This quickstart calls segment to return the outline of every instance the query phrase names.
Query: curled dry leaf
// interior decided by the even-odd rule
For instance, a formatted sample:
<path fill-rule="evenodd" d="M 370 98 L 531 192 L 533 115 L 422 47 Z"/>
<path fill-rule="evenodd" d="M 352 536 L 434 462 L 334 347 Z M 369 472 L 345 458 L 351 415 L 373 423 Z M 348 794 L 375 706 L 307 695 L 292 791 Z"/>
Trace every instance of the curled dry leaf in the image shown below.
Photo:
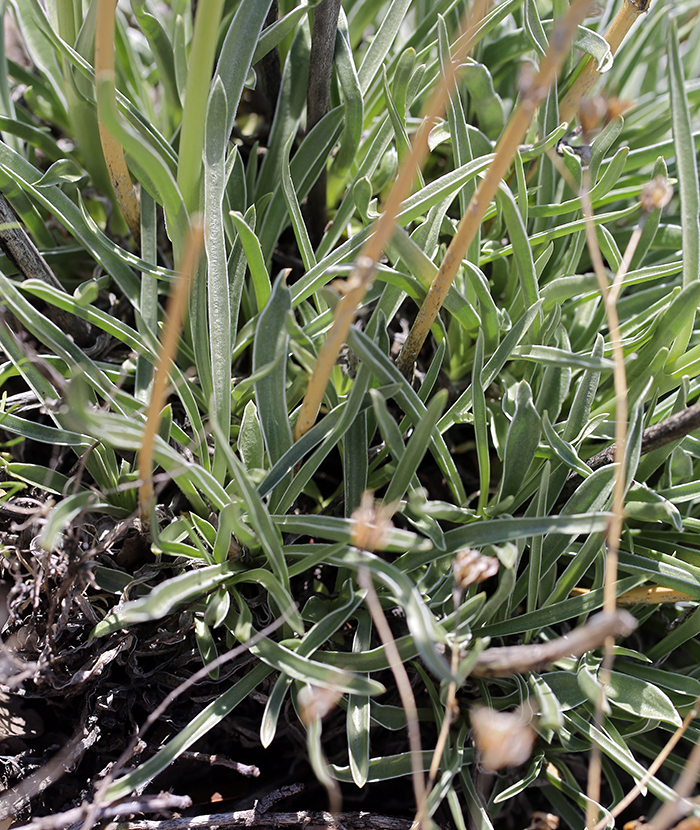
<path fill-rule="evenodd" d="M 391 516 L 393 511 L 390 507 L 382 506 L 376 507 L 372 492 L 367 491 L 363 495 L 360 506 L 351 514 L 351 542 L 355 547 L 372 552 L 382 548 L 387 534 L 393 527 Z"/>
<path fill-rule="evenodd" d="M 493 771 L 509 766 L 517 766 L 523 764 L 531 755 L 536 735 L 535 731 L 530 724 L 530 716 L 520 709 L 513 712 L 500 712 L 484 707 L 476 707 L 471 710 L 470 714 L 475 744 L 477 748 L 481 765 L 486 770 Z"/>
<path fill-rule="evenodd" d="M 299 714 L 303 724 L 308 727 L 311 724 L 322 719 L 336 706 L 342 695 L 333 689 L 323 688 L 307 685 L 302 688 L 299 692 L 297 700 L 299 710 Z"/>
<path fill-rule="evenodd" d="M 460 588 L 464 589 L 473 584 L 482 582 L 496 574 L 499 569 L 499 561 L 495 557 L 487 556 L 473 549 L 466 548 L 459 551 L 453 561 L 453 570 L 455 581 Z"/>

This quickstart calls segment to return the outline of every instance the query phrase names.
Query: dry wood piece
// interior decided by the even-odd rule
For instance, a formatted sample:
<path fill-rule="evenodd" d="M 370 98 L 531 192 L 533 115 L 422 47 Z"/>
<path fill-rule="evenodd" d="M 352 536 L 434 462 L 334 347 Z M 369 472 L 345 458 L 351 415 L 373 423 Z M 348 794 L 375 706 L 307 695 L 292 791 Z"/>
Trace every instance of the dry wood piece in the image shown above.
<path fill-rule="evenodd" d="M 210 828 L 220 830 L 237 827 L 255 828 L 260 827 L 316 827 L 345 828 L 345 830 L 410 830 L 413 823 L 409 820 L 387 816 L 381 816 L 368 812 L 338 813 L 302 811 L 281 813 L 276 812 L 260 814 L 252 810 L 206 815 L 189 818 L 177 818 L 160 821 L 138 821 L 119 823 L 119 830 L 204 830 Z"/>
<path fill-rule="evenodd" d="M 141 813 L 159 813 L 169 810 L 184 810 L 191 806 L 191 799 L 187 796 L 180 796 L 164 793 L 157 796 L 146 796 L 142 798 L 108 806 L 101 809 L 97 814 L 98 820 Z M 65 812 L 38 818 L 26 825 L 22 826 L 16 830 L 59 830 L 82 822 L 87 816 L 89 805 L 85 804 Z"/>
<path fill-rule="evenodd" d="M 212 754 L 190 751 L 186 751 L 180 754 L 180 758 L 196 761 L 200 761 L 207 763 L 211 766 L 223 766 L 233 770 L 246 777 L 260 777 L 260 770 L 257 766 L 253 765 L 244 764 L 230 759 L 226 756 L 221 754 Z"/>
<path fill-rule="evenodd" d="M 341 0 L 323 0 L 314 8 L 314 17 L 309 65 L 310 70 L 308 82 L 307 101 L 307 133 L 327 114 L 329 105 L 333 61 Z M 305 210 L 305 217 L 313 247 L 317 247 L 322 238 L 327 221 L 327 192 L 326 171 L 325 165 L 308 195 Z"/>
<path fill-rule="evenodd" d="M 486 677 L 506 676 L 540 670 L 563 657 L 578 656 L 603 644 L 608 637 L 617 637 L 629 634 L 637 627 L 637 621 L 629 612 L 622 610 L 612 614 L 602 613 L 596 615 L 588 622 L 563 637 L 546 643 L 495 648 L 489 649 L 479 656 L 472 675 Z"/>
<path fill-rule="evenodd" d="M 273 791 L 264 796 L 255 803 L 254 811 L 259 815 L 268 811 L 273 805 L 286 798 L 304 791 L 304 785 L 300 783 L 287 785 Z"/>
<path fill-rule="evenodd" d="M 700 403 L 696 403 L 680 412 L 670 416 L 662 421 L 649 427 L 642 432 L 641 453 L 645 455 L 674 441 L 681 440 L 692 432 L 700 428 Z M 613 444 L 605 449 L 588 459 L 585 463 L 593 471 L 613 463 L 617 444 Z M 579 486 L 583 480 L 580 475 L 574 473 L 569 476 L 556 503 L 561 503 L 567 500 Z"/>

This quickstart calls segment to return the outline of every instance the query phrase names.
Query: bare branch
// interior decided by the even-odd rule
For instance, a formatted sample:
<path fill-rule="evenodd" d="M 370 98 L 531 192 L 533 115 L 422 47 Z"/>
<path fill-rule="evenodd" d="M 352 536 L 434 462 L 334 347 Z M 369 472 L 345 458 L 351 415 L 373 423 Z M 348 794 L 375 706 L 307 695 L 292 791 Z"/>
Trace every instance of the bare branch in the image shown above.
<path fill-rule="evenodd" d="M 540 670 L 563 657 L 578 656 L 602 645 L 608 637 L 617 637 L 629 634 L 637 627 L 637 620 L 628 612 L 621 609 L 612 614 L 600 613 L 593 617 L 585 624 L 575 629 L 565 636 L 546 643 L 538 644 L 492 648 L 480 654 L 471 675 L 486 677 L 506 676 Z"/>

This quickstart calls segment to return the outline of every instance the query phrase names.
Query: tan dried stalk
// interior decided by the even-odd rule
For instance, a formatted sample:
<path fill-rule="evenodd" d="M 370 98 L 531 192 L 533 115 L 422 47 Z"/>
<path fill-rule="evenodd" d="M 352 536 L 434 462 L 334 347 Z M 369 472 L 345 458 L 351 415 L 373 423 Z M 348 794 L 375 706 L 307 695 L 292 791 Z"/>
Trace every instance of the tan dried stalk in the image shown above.
<path fill-rule="evenodd" d="M 685 815 L 689 813 L 697 804 L 690 797 L 700 774 L 700 742 L 696 742 L 689 756 L 682 773 L 675 785 L 676 799 L 665 803 L 653 819 L 649 825 L 650 830 L 666 830 L 677 822 Z"/>
<path fill-rule="evenodd" d="M 421 170 L 429 153 L 428 138 L 437 118 L 442 115 L 455 84 L 456 73 L 472 46 L 480 24 L 487 10 L 489 0 L 477 0 L 473 11 L 465 21 L 464 34 L 460 37 L 451 63 L 445 67 L 426 106 L 420 126 L 411 144 L 411 151 L 401 162 L 397 176 L 375 229 L 363 247 L 354 269 L 346 281 L 342 296 L 336 308 L 333 325 L 319 353 L 295 427 L 294 440 L 298 440 L 314 425 L 334 365 L 374 274 L 375 264 L 394 233 L 394 224 L 402 203 L 410 194 L 417 172 Z"/>
<path fill-rule="evenodd" d="M 570 122 L 576 117 L 581 101 L 592 93 L 601 75 L 593 58 L 589 57 L 573 85 L 559 105 L 560 120 Z M 651 4 L 651 0 L 623 0 L 623 4 L 604 36 L 610 47 L 611 53 L 615 55 L 622 42 L 640 15 L 647 12 Z"/>
<path fill-rule="evenodd" d="M 97 105 L 98 127 L 104 156 L 115 195 L 136 245 L 140 248 L 140 205 L 130 178 L 122 146 L 112 135 L 103 123 L 99 99 Z M 95 78 L 97 86 L 102 81 L 108 81 L 111 94 L 115 95 L 114 43 L 116 0 L 98 0 L 95 39 Z"/>
<path fill-rule="evenodd" d="M 190 286 L 199 261 L 204 242 L 203 224 L 197 220 L 190 229 L 178 275 L 167 303 L 166 318 L 158 362 L 154 372 L 154 379 L 142 444 L 138 454 L 139 486 L 139 503 L 141 515 L 144 519 L 148 516 L 153 500 L 153 482 L 152 475 L 154 448 L 154 443 L 161 419 L 161 413 L 166 401 L 169 375 L 176 356 L 182 323 L 187 305 Z"/>
<path fill-rule="evenodd" d="M 501 181 L 506 176 L 518 148 L 523 141 L 536 111 L 548 93 L 568 52 L 579 25 L 585 18 L 593 5 L 593 0 L 575 0 L 566 14 L 557 21 L 548 50 L 536 75 L 521 82 L 521 99 L 497 145 L 495 157 L 472 197 L 453 238 L 397 360 L 398 369 L 407 377 L 411 374 L 418 354 L 442 306 L 469 247 L 474 239 L 489 205 L 495 196 Z"/>
<path fill-rule="evenodd" d="M 655 774 L 659 770 L 691 723 L 698 715 L 700 708 L 700 696 L 695 701 L 692 708 L 687 714 L 683 721 L 654 760 L 640 780 L 636 783 L 630 791 L 610 812 L 613 817 L 620 815 L 637 797 Z M 609 820 L 606 815 L 592 830 L 603 830 Z"/>
<path fill-rule="evenodd" d="M 385 652 L 392 671 L 406 716 L 412 772 L 413 785 L 417 808 L 416 817 L 412 826 L 425 827 L 427 815 L 427 793 L 422 764 L 422 749 L 417 708 L 410 681 L 374 586 L 371 573 L 368 567 L 363 566 L 358 569 L 357 578 L 359 586 L 367 592 L 365 600 L 380 639 L 385 648 Z"/>
<path fill-rule="evenodd" d="M 588 169 L 584 169 L 581 191 L 582 212 L 586 222 L 586 234 L 589 252 L 603 300 L 608 325 L 613 361 L 613 378 L 615 394 L 615 449 L 614 453 L 615 473 L 612 504 L 612 514 L 607 531 L 607 547 L 604 589 L 604 610 L 610 615 L 617 607 L 616 589 L 619 547 L 624 521 L 624 502 L 626 487 L 624 463 L 626 451 L 628 420 L 627 382 L 617 304 L 623 281 L 635 253 L 648 212 L 667 203 L 670 198 L 669 191 L 652 182 L 640 196 L 643 212 L 639 222 L 629 241 L 613 281 L 609 282 L 597 240 L 590 197 L 590 179 Z M 601 764 L 601 751 L 599 745 L 593 744 L 589 766 L 586 826 L 590 828 L 597 824 L 596 805 L 600 800 Z M 601 698 L 596 704 L 595 723 L 602 721 L 602 695 L 612 666 L 614 639 L 608 638 L 605 643 L 605 654 L 600 675 L 601 687 Z M 580 119 L 584 127 L 584 142 L 590 133 L 583 107 Z"/>
<path fill-rule="evenodd" d="M 614 368 L 613 373 L 616 407 L 615 436 L 615 475 L 612 505 L 612 517 L 608 525 L 606 562 L 604 588 L 604 610 L 611 614 L 616 608 L 616 590 L 619 544 L 624 517 L 624 502 L 625 486 L 624 463 L 627 434 L 627 385 L 616 300 L 618 292 L 613 292 L 609 284 L 597 239 L 589 193 L 590 179 L 585 169 L 581 196 L 583 216 L 586 220 L 586 235 L 589 252 L 604 303 L 610 336 Z M 597 821 L 597 806 L 600 802 L 602 770 L 602 754 L 598 744 L 593 744 L 589 764 L 587 790 L 586 828 L 592 828 Z M 605 644 L 605 655 L 600 675 L 601 689 L 595 708 L 595 722 L 598 726 L 602 720 L 604 688 L 608 674 L 612 666 L 614 640 L 607 638 Z"/>
<path fill-rule="evenodd" d="M 456 681 L 451 681 L 448 686 L 445 707 L 445 712 L 436 744 L 431 761 L 423 810 L 418 809 L 413 823 L 414 826 L 421 826 L 425 818 L 424 811 L 427 806 L 427 799 L 436 781 L 443 753 L 446 746 L 451 726 L 453 722 L 459 713 L 459 707 L 456 696 L 457 690 L 457 685 Z M 456 587 L 453 593 L 454 604 L 457 617 L 455 625 L 454 635 L 451 641 L 451 674 L 456 677 L 459 669 L 460 648 L 457 639 L 459 624 L 459 614 L 463 592 L 460 587 Z"/>

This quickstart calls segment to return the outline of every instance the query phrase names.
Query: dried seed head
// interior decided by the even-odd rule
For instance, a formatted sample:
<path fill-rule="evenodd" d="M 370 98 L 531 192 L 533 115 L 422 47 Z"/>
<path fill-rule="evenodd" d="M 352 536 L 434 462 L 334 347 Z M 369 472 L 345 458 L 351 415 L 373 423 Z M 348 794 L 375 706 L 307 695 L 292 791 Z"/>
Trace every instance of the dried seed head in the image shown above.
<path fill-rule="evenodd" d="M 471 709 L 470 717 L 476 746 L 478 750 L 481 765 L 486 770 L 493 771 L 509 766 L 517 766 L 524 763 L 531 755 L 536 735 L 528 719 L 521 710 L 514 712 L 498 712 L 483 706 Z"/>
<path fill-rule="evenodd" d="M 497 573 L 499 569 L 499 562 L 497 558 L 484 555 L 477 551 L 469 548 L 465 548 L 458 552 L 453 562 L 453 570 L 455 581 L 462 590 L 472 584 L 482 582 Z"/>
<path fill-rule="evenodd" d="M 666 177 L 662 176 L 657 176 L 644 187 L 640 195 L 640 202 L 642 209 L 645 213 L 664 208 L 669 204 L 674 192 Z"/>
<path fill-rule="evenodd" d="M 584 134 L 585 135 L 589 134 L 599 126 L 605 117 L 607 112 L 607 101 L 599 95 L 591 98 L 587 98 L 582 101 L 579 108 L 578 119 Z"/>
<path fill-rule="evenodd" d="M 558 830 L 560 823 L 559 817 L 553 814 L 539 811 L 535 811 L 532 815 L 531 822 L 526 830 Z"/>
<path fill-rule="evenodd" d="M 298 693 L 297 700 L 299 715 L 303 724 L 307 727 L 318 720 L 322 720 L 335 707 L 342 696 L 340 692 L 332 689 L 306 685 Z"/>
<path fill-rule="evenodd" d="M 615 118 L 620 116 L 632 106 L 631 102 L 613 97 L 607 99 L 601 96 L 583 99 L 579 108 L 578 118 L 584 134 L 588 135 L 600 126 L 608 123 Z"/>
<path fill-rule="evenodd" d="M 391 521 L 392 509 L 385 506 L 376 507 L 372 493 L 367 491 L 362 495 L 361 505 L 351 514 L 351 542 L 354 546 L 363 550 L 374 551 L 383 547 L 385 539 L 389 531 L 394 527 Z"/>

